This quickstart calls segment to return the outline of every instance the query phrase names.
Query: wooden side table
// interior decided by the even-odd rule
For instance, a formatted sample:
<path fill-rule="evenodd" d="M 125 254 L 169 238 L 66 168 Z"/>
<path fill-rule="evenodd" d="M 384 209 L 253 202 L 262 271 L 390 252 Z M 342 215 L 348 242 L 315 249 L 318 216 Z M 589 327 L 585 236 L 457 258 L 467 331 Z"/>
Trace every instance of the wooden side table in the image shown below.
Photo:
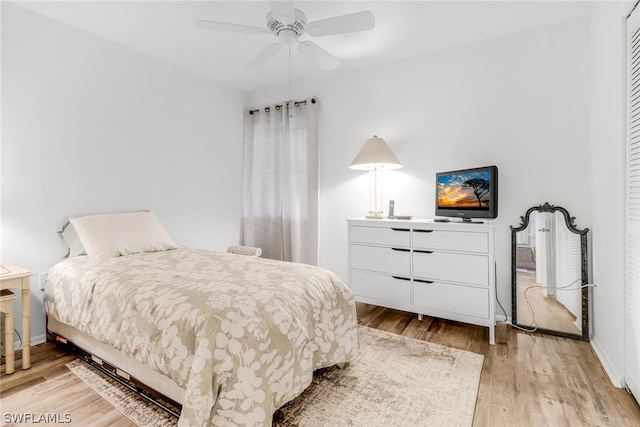
<path fill-rule="evenodd" d="M 0 290 L 11 289 L 20 289 L 22 292 L 22 327 L 23 333 L 22 342 L 22 369 L 30 369 L 30 280 L 31 272 L 23 268 L 11 265 L 0 265 Z M 9 357 L 7 357 L 6 366 L 6 374 L 14 372 L 14 363 L 11 359 L 11 367 L 9 364 Z M 9 342 L 4 345 L 13 347 L 13 342 Z M 7 323 L 6 327 L 10 326 Z"/>

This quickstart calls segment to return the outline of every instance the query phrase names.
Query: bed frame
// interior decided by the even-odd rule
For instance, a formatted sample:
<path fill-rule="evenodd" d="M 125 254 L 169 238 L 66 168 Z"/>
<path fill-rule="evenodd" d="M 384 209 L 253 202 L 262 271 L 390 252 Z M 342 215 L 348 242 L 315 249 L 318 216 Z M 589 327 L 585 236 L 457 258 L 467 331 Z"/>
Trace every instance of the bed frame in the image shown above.
<path fill-rule="evenodd" d="M 92 368 L 112 379 L 140 396 L 147 401 L 152 403 L 179 419 L 182 405 L 175 400 L 149 386 L 115 364 L 110 362 L 83 348 L 64 336 L 49 329 L 49 319 L 47 316 L 47 342 L 53 342 L 67 352 L 75 355 Z"/>

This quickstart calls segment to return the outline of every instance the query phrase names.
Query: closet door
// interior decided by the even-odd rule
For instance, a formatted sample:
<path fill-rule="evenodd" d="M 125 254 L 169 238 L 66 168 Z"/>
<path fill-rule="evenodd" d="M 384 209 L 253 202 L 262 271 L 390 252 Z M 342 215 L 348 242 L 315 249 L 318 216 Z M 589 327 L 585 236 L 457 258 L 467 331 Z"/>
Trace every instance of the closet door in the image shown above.
<path fill-rule="evenodd" d="M 627 58 L 628 75 L 627 82 L 628 86 L 626 172 L 626 318 L 625 383 L 640 403 L 640 7 L 636 7 L 627 20 Z"/>

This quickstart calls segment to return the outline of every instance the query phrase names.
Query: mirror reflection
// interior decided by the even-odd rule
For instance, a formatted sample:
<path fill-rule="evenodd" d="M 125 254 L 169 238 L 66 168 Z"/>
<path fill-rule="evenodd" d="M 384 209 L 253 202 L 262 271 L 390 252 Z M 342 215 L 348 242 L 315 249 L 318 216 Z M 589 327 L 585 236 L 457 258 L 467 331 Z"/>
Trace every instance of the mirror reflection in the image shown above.
<path fill-rule="evenodd" d="M 546 204 L 528 210 L 519 228 L 512 227 L 512 270 L 514 299 L 513 303 L 513 319 L 515 324 L 527 329 L 553 333 L 564 336 L 575 336 L 582 339 L 588 339 L 588 291 L 582 286 L 588 283 L 586 264 L 586 230 L 577 230 L 573 224 L 573 218 L 562 208 Z"/>

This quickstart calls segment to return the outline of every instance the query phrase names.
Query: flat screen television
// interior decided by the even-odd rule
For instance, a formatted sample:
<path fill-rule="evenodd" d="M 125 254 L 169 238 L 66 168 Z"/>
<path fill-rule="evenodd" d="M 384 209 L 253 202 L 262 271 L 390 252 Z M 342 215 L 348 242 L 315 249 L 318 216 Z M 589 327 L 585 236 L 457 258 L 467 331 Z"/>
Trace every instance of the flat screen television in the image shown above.
<path fill-rule="evenodd" d="M 484 167 L 437 173 L 436 177 L 436 204 L 435 215 L 443 217 L 456 217 L 468 221 L 474 218 L 496 218 L 498 214 L 498 170 L 496 166 L 486 166 Z"/>

